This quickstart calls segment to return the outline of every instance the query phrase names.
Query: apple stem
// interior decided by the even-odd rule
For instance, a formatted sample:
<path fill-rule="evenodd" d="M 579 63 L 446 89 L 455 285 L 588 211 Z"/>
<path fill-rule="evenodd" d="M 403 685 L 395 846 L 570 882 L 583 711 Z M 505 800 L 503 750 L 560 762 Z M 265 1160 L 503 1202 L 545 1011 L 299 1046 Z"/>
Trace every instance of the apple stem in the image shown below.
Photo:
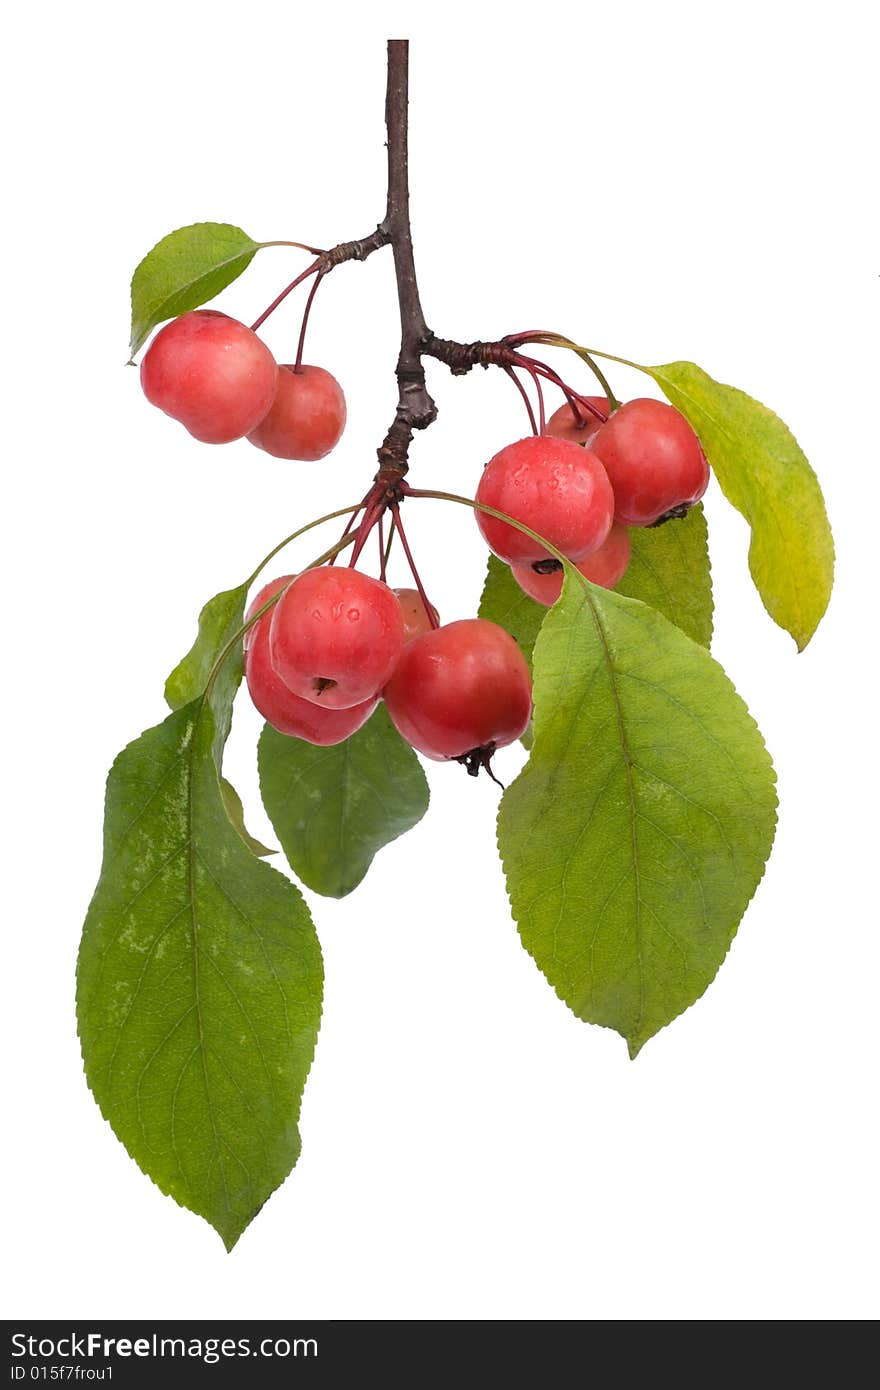
<path fill-rule="evenodd" d="M 512 366 L 508 364 L 504 369 L 517 388 L 521 395 L 524 402 L 533 434 L 537 435 L 539 432 L 531 402 L 525 389 L 522 383 L 517 376 Z"/>
<path fill-rule="evenodd" d="M 377 523 L 377 529 L 380 570 L 379 577 L 381 582 L 386 582 L 386 565 L 383 514 L 380 513 Z"/>
<path fill-rule="evenodd" d="M 544 397 L 541 381 L 542 373 L 537 370 L 535 365 L 530 359 L 524 358 L 516 365 L 521 365 L 530 375 L 536 392 L 538 403 L 538 425 L 537 434 L 542 435 L 546 432 L 546 421 Z"/>
<path fill-rule="evenodd" d="M 293 290 L 309 276 L 318 272 L 321 266 L 323 258 L 322 256 L 308 267 L 287 286 L 258 317 L 251 326 L 251 331 L 256 332 L 265 321 Z"/>
<path fill-rule="evenodd" d="M 390 556 L 396 531 L 395 519 L 392 515 L 383 556 L 383 573 L 387 571 Z"/>
<path fill-rule="evenodd" d="M 302 366 L 302 360 L 308 322 L 312 306 L 318 288 L 327 271 L 319 269 L 311 286 L 304 310 L 293 371 L 297 373 L 301 372 Z"/>
<path fill-rule="evenodd" d="M 395 527 L 400 539 L 415 584 L 430 624 L 433 629 L 439 627 L 439 622 L 435 611 L 428 598 L 413 558 L 401 520 L 399 503 L 395 500 L 390 503 L 390 507 Z"/>

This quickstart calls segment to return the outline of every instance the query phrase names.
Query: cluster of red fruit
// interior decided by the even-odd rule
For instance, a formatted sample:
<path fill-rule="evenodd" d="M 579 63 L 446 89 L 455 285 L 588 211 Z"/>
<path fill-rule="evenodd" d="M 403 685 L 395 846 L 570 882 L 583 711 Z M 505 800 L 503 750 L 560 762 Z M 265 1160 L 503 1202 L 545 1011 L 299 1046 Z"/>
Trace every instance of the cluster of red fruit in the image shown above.
<path fill-rule="evenodd" d="M 480 618 L 443 625 L 418 590 L 394 590 L 357 570 L 330 565 L 275 579 L 259 593 L 248 612 L 251 617 L 279 592 L 282 596 L 247 630 L 244 671 L 254 705 L 278 731 L 320 745 L 338 744 L 360 729 L 383 698 L 397 730 L 415 748 L 432 759 L 463 761 L 472 773 L 524 732 L 531 714 L 531 673 L 516 643 L 503 628 Z M 612 588 L 622 576 L 630 559 L 629 526 L 649 526 L 683 513 L 704 494 L 709 468 L 697 437 L 679 411 L 654 399 L 634 399 L 611 412 L 606 398 L 573 396 L 548 421 L 546 432 L 506 446 L 486 464 L 476 492 L 478 526 L 488 544 L 530 596 L 550 607 L 562 587 L 562 563 L 542 542 L 547 541 L 593 583 Z M 280 458 L 316 460 L 337 443 L 345 423 L 345 400 L 337 381 L 320 367 L 279 365 L 252 329 L 216 311 L 200 310 L 182 315 L 160 331 L 143 359 L 140 376 L 147 397 L 204 442 L 219 443 L 242 437 Z M 532 532 L 521 531 L 484 508 L 505 514 Z"/>
<path fill-rule="evenodd" d="M 603 397 L 587 397 L 595 412 L 566 403 L 548 421 L 546 434 L 526 438 L 501 450 L 486 466 L 475 495 L 478 503 L 509 515 L 550 542 L 592 583 L 610 588 L 617 584 L 628 566 L 631 549 L 628 527 L 648 527 L 684 514 L 705 492 L 710 472 L 699 441 L 686 419 L 672 406 L 650 398 L 633 399 L 609 414 L 609 401 Z M 548 607 L 554 603 L 562 590 L 562 565 L 539 541 L 485 512 L 476 513 L 480 530 L 495 555 L 509 563 L 516 581 L 527 594 Z"/>
<path fill-rule="evenodd" d="M 346 423 L 346 406 L 342 389 L 331 374 L 317 366 L 278 364 L 265 344 L 245 324 L 214 310 L 196 310 L 173 320 L 158 333 L 141 364 L 141 384 L 149 401 L 183 424 L 194 437 L 205 443 L 226 443 L 242 437 L 275 457 L 308 461 L 320 459 L 337 444 Z"/>
<path fill-rule="evenodd" d="M 282 596 L 246 634 L 245 674 L 254 705 L 278 731 L 324 746 L 342 742 L 366 723 L 382 696 L 398 732 L 416 749 L 435 760 L 459 759 L 475 773 L 496 748 L 512 742 L 525 731 L 531 712 L 531 682 L 527 665 L 514 640 L 501 627 L 481 619 L 463 620 L 440 627 L 416 590 L 393 589 L 353 568 L 321 567 L 271 581 L 255 598 L 248 613 L 250 617 L 282 589 Z"/>

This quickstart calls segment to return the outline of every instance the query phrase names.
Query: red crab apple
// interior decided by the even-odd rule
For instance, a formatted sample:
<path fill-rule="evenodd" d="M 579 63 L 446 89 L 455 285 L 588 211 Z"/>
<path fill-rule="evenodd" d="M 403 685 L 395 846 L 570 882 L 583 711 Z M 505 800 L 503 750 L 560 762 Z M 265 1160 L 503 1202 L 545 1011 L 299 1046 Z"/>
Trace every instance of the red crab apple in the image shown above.
<path fill-rule="evenodd" d="M 194 437 L 205 443 L 226 443 L 248 434 L 266 414 L 274 400 L 278 368 L 267 346 L 244 324 L 212 309 L 189 312 L 167 324 L 155 337 L 141 363 L 140 378 L 145 395 L 151 403 L 182 423 Z"/>
<path fill-rule="evenodd" d="M 501 511 L 540 534 L 571 560 L 578 560 L 604 543 L 614 516 L 614 496 L 603 466 L 594 453 L 568 441 L 545 436 L 528 437 L 504 448 L 487 463 L 476 491 L 476 501 Z M 550 553 L 542 544 L 495 517 L 477 510 L 477 522 L 486 542 L 498 557 L 510 563 L 527 563 L 550 558 Z"/>
<path fill-rule="evenodd" d="M 395 588 L 393 591 L 397 597 L 402 610 L 404 625 L 404 644 L 429 631 L 439 622 L 439 614 L 432 604 L 433 624 L 418 590 L 411 588 Z"/>
<path fill-rule="evenodd" d="M 282 734 L 299 738 L 318 746 L 331 746 L 344 741 L 360 728 L 372 714 L 378 702 L 376 697 L 347 709 L 332 709 L 305 699 L 288 689 L 273 667 L 269 649 L 270 609 L 245 635 L 245 675 L 248 688 L 253 703 L 269 724 Z M 250 605 L 247 616 L 251 617 L 274 594 L 291 582 L 293 576 L 282 576 L 263 587 Z"/>
<path fill-rule="evenodd" d="M 467 759 L 469 771 L 478 771 L 480 763 L 496 749 L 514 741 L 524 732 L 531 714 L 531 680 L 527 664 L 514 639 L 500 626 L 484 619 L 465 619 L 429 631 L 408 644 L 384 693 L 389 715 L 402 736 L 421 753 L 434 760 Z"/>
<path fill-rule="evenodd" d="M 551 415 L 546 426 L 546 433 L 554 437 L 564 439 L 577 444 L 587 445 L 604 422 L 585 407 L 580 408 L 581 419 L 579 423 L 570 404 L 566 402 Z M 586 400 L 600 411 L 603 417 L 607 417 L 610 409 L 610 403 L 605 396 L 587 396 Z"/>
<path fill-rule="evenodd" d="M 605 466 L 614 493 L 616 519 L 628 525 L 649 526 L 673 516 L 681 516 L 704 495 L 709 479 L 709 467 L 698 438 L 684 416 L 671 405 L 649 398 L 637 398 L 622 405 L 593 437 L 590 447 Z"/>
<path fill-rule="evenodd" d="M 612 589 L 622 577 L 628 567 L 631 551 L 630 535 L 626 527 L 615 521 L 605 542 L 600 548 L 577 563 L 576 568 L 592 583 Z M 532 565 L 515 565 L 511 567 L 513 575 L 519 585 L 527 594 L 538 602 L 548 607 L 555 603 L 561 592 L 563 580 L 562 565 L 549 568 L 554 562 L 538 562 L 538 570 Z"/>
<path fill-rule="evenodd" d="M 275 397 L 271 407 L 248 437 L 251 443 L 277 458 L 316 461 L 329 453 L 340 440 L 346 421 L 346 403 L 341 387 L 330 373 L 317 366 L 284 364 L 279 367 Z"/>
<path fill-rule="evenodd" d="M 291 583 L 273 610 L 268 644 L 272 663 L 280 678 L 295 694 L 328 708 L 347 709 L 377 696 L 391 675 L 403 649 L 404 619 L 397 596 L 383 583 L 354 569 L 328 566 L 306 570 Z"/>

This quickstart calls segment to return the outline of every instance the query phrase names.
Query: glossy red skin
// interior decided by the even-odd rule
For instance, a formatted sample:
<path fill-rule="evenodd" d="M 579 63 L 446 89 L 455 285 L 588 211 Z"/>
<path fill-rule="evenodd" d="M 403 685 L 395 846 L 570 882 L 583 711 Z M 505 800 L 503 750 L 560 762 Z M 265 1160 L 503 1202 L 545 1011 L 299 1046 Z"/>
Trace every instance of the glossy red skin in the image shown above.
<path fill-rule="evenodd" d="M 306 700 L 292 692 L 278 676 L 271 662 L 269 646 L 270 611 L 251 630 L 253 637 L 245 656 L 245 675 L 250 695 L 255 706 L 269 724 L 282 734 L 302 739 L 314 745 L 331 746 L 344 741 L 364 725 L 379 703 L 377 697 L 347 709 L 335 709 Z"/>
<path fill-rule="evenodd" d="M 393 672 L 403 648 L 404 622 L 400 604 L 390 588 L 369 576 L 346 567 L 320 567 L 300 573 L 272 610 L 269 640 L 272 663 L 283 682 L 297 694 L 327 708 L 347 709 L 377 696 Z"/>
<path fill-rule="evenodd" d="M 242 323 L 216 311 L 198 310 L 174 319 L 157 334 L 142 361 L 140 371 L 141 384 L 148 401 L 182 423 L 194 437 L 205 443 L 226 443 L 249 434 L 270 409 L 275 395 L 278 367 L 270 351 L 254 333 Z"/>
<path fill-rule="evenodd" d="M 631 544 L 627 527 L 615 522 L 602 548 L 577 563 L 576 568 L 592 583 L 612 589 L 620 580 L 628 567 L 631 551 Z M 510 570 L 520 587 L 531 597 L 545 606 L 550 607 L 556 602 L 562 590 L 563 574 L 562 569 L 546 574 L 537 573 L 530 565 L 513 565 Z"/>
<path fill-rule="evenodd" d="M 275 578 L 262 587 L 251 602 L 246 612 L 245 621 L 249 620 L 268 600 L 294 580 L 292 574 Z M 246 653 L 254 639 L 258 627 L 265 626 L 268 634 L 268 622 L 261 622 L 246 630 L 243 640 L 244 649 Z M 273 610 L 268 610 L 264 617 L 270 621 Z"/>
<path fill-rule="evenodd" d="M 432 625 L 421 596 L 416 589 L 406 588 L 397 588 L 393 590 L 401 606 L 404 624 L 404 644 L 432 630 Z M 431 605 L 435 620 L 439 623 L 439 615 L 436 609 Z"/>
<path fill-rule="evenodd" d="M 551 415 L 546 426 L 546 433 L 551 436 L 568 440 L 577 444 L 587 445 L 604 422 L 585 409 L 582 410 L 583 423 L 578 426 L 571 406 L 566 402 Z M 610 404 L 606 397 L 589 396 L 585 399 L 597 407 L 607 418 L 610 408 Z"/>
<path fill-rule="evenodd" d="M 709 481 L 709 467 L 697 436 L 684 416 L 670 405 L 650 398 L 637 398 L 622 405 L 592 439 L 591 447 L 604 464 L 614 492 L 616 518 L 627 525 L 649 526 L 678 506 L 690 507 L 703 496 Z"/>
<path fill-rule="evenodd" d="M 275 398 L 268 412 L 248 435 L 249 442 L 277 458 L 315 462 L 329 453 L 340 440 L 346 421 L 346 403 L 341 387 L 334 377 L 322 368 L 303 364 L 297 373 L 289 363 L 279 367 Z"/>
<path fill-rule="evenodd" d="M 442 762 L 491 745 L 502 747 L 518 739 L 527 727 L 531 711 L 531 678 L 526 662 L 512 636 L 495 624 L 483 619 L 460 620 L 422 635 L 406 646 L 397 668 L 384 693 L 389 715 L 404 739 L 429 758 Z"/>
<path fill-rule="evenodd" d="M 605 543 L 614 516 L 614 497 L 603 466 L 591 450 L 546 435 L 526 438 L 501 450 L 487 463 L 477 488 L 476 500 L 502 511 L 541 534 L 571 560 L 579 560 Z M 486 542 L 498 557 L 511 563 L 528 563 L 550 557 L 546 548 L 523 533 L 493 517 L 478 511 L 477 522 Z"/>

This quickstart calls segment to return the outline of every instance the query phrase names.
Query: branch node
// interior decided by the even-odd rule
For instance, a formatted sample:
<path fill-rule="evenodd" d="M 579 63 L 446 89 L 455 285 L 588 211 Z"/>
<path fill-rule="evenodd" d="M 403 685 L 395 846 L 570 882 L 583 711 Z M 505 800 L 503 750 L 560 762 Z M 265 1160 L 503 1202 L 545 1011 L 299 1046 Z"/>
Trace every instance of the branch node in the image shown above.
<path fill-rule="evenodd" d="M 318 272 L 323 275 L 342 263 L 352 260 L 363 261 L 375 251 L 388 244 L 391 238 L 387 229 L 382 222 L 377 226 L 376 230 L 367 237 L 341 243 L 324 253 L 319 259 Z"/>
<path fill-rule="evenodd" d="M 459 343 L 452 340 L 446 340 L 430 335 L 423 345 L 424 352 L 445 364 L 453 375 L 464 375 L 477 365 L 486 368 L 490 366 L 508 366 L 514 361 L 515 355 L 509 347 L 502 342 L 489 342 L 477 341 L 469 343 Z"/>

